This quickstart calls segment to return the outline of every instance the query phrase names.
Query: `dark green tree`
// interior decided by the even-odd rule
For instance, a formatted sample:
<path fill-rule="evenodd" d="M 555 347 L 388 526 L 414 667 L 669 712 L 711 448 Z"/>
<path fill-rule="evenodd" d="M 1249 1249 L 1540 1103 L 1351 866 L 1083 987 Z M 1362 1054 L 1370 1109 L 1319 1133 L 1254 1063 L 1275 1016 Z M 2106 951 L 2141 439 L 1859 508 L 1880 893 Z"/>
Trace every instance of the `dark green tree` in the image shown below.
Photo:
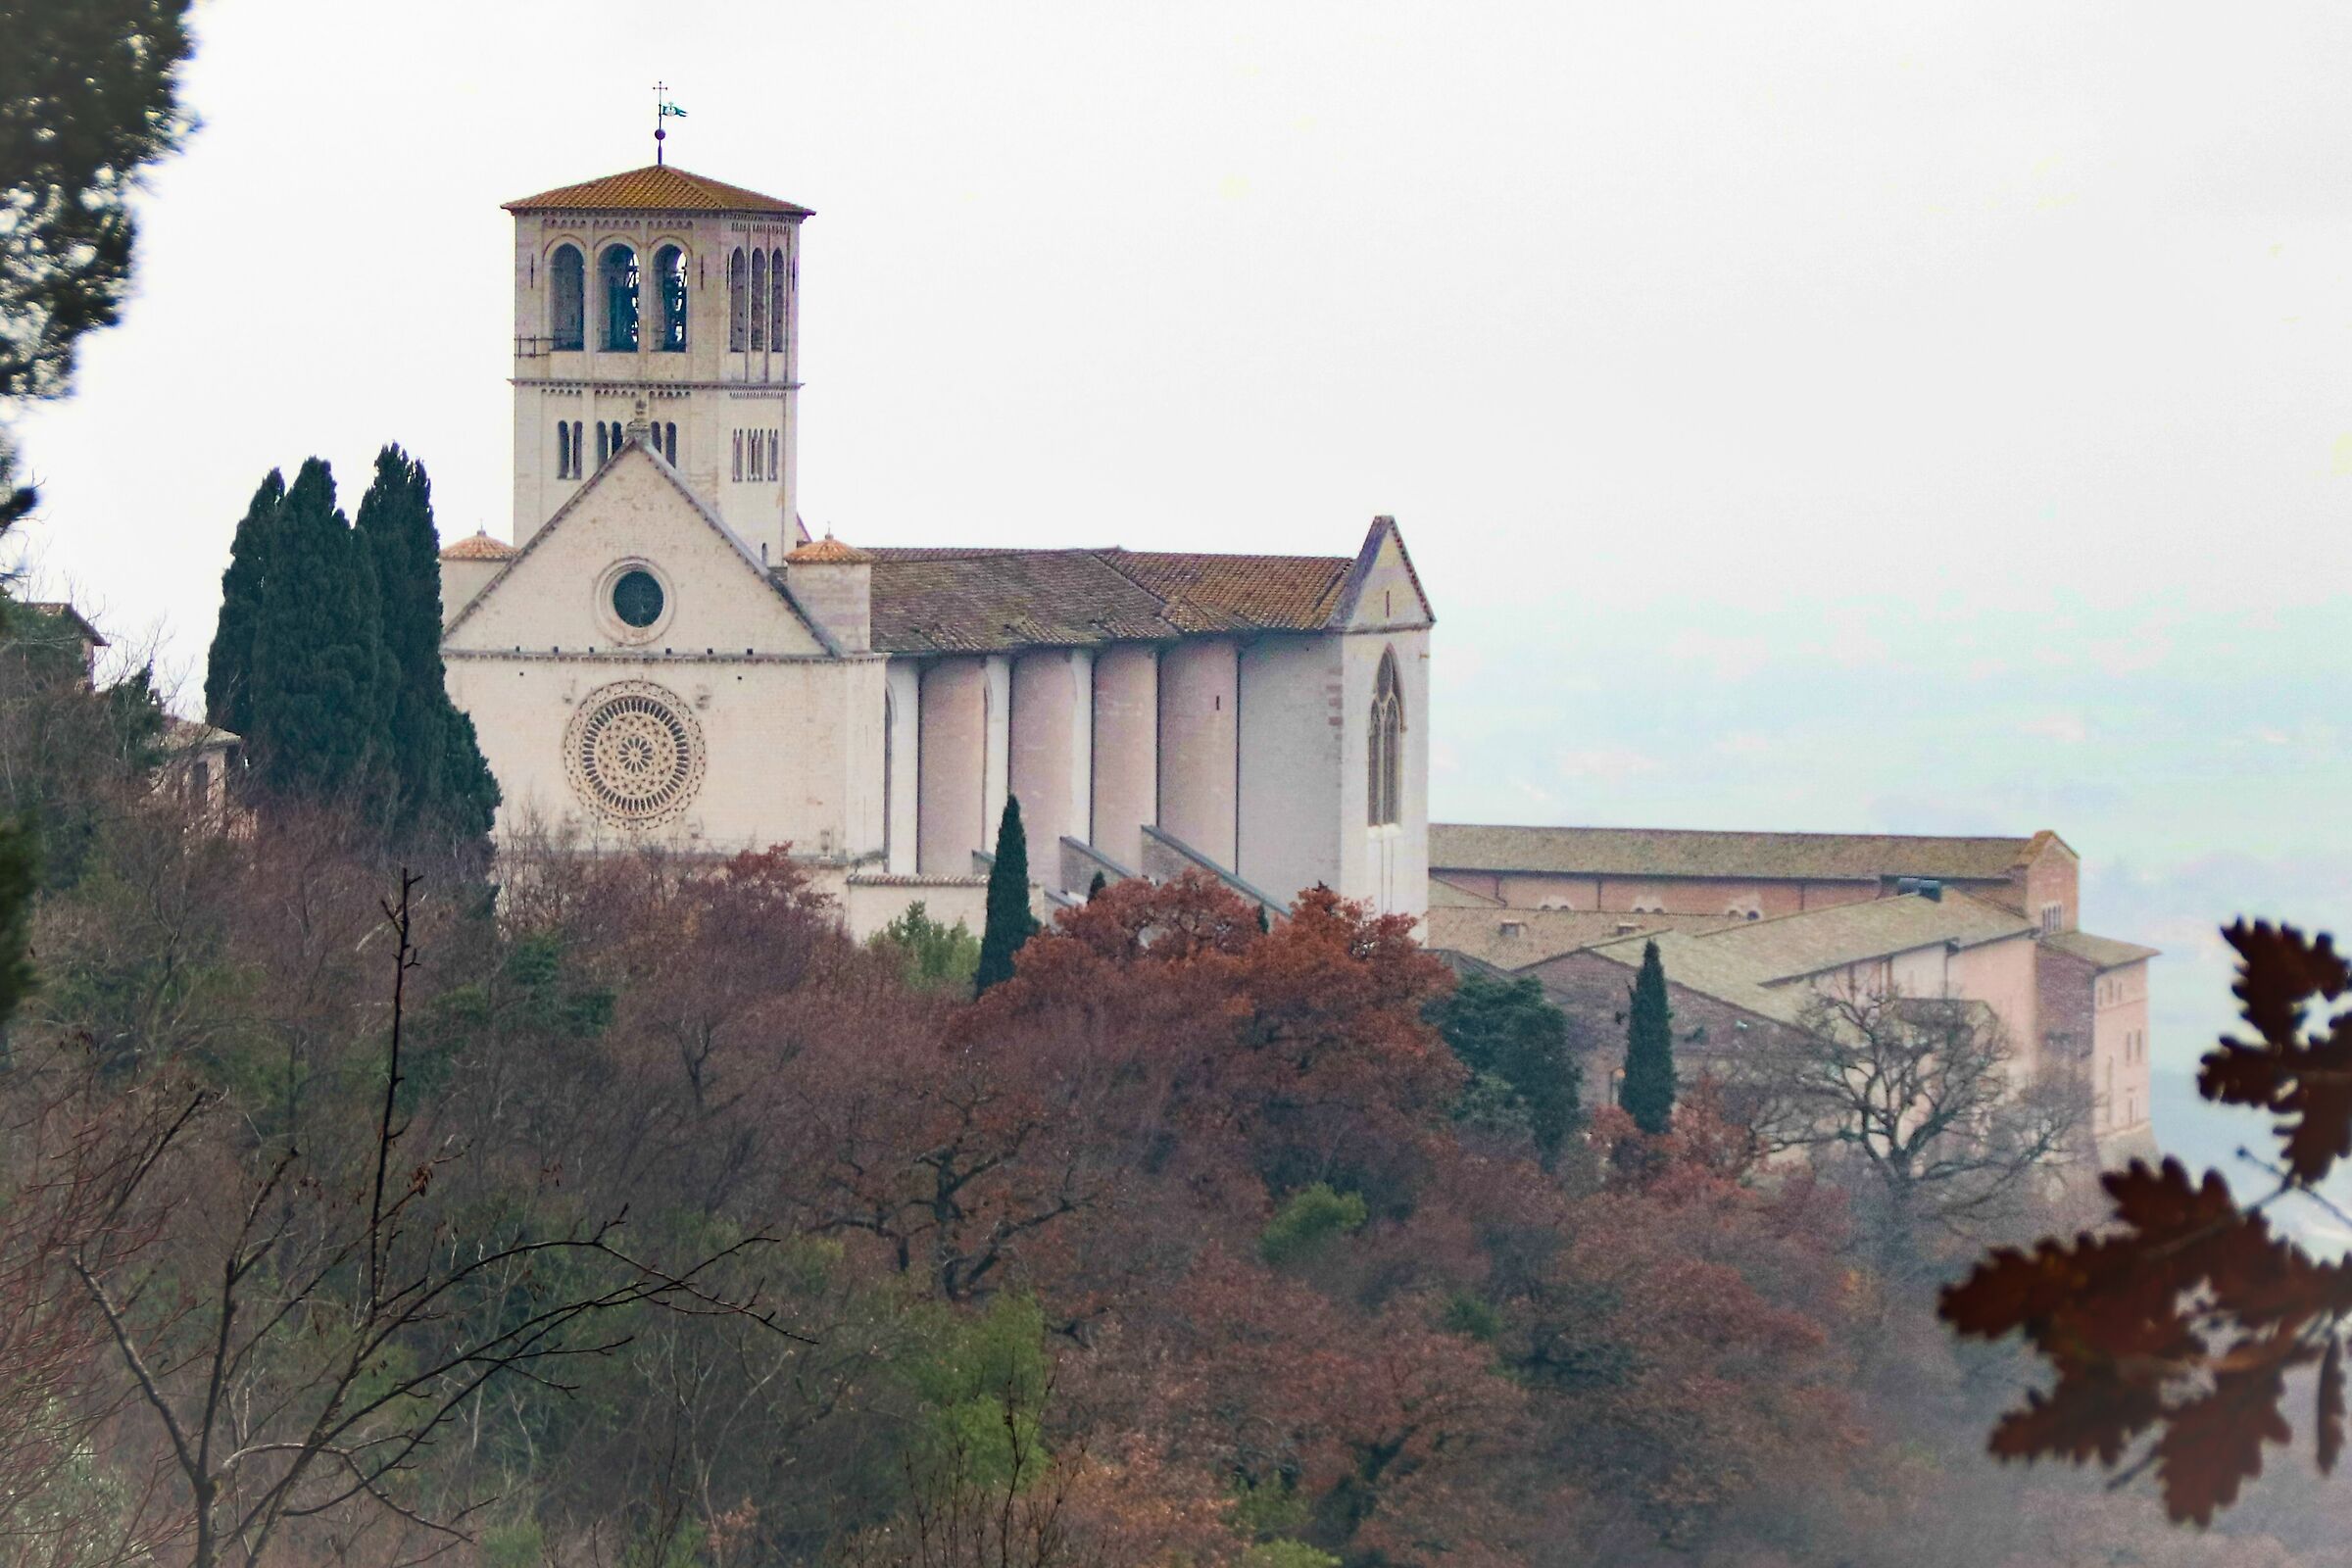
<path fill-rule="evenodd" d="M 185 24 L 189 0 L 0 0 L 0 421 L 26 399 L 61 397 L 70 388 L 76 345 L 84 332 L 116 321 L 130 280 L 136 233 L 128 198 L 145 166 L 176 147 L 187 125 L 177 104 L 177 74 L 192 42 Z M 24 945 L 38 856 L 29 822 L 0 823 L 0 1024 L 4 1024 L 29 976 Z M 18 454 L 4 422 L 0 422 L 0 534 L 20 523 L 38 504 L 35 488 L 14 484 Z M 6 592 L 0 591 L 0 632 L 9 626 Z"/>
<path fill-rule="evenodd" d="M 1550 1164 L 1581 1118 L 1582 1068 L 1571 1047 L 1568 1018 L 1533 978 L 1494 979 L 1475 974 L 1464 978 L 1453 994 L 1431 1008 L 1431 1018 L 1458 1058 L 1472 1071 L 1479 1095 L 1465 1095 L 1466 1103 L 1493 1104 L 1497 1098 L 1492 1091 L 1499 1085 L 1502 1103 L 1524 1115 L 1529 1132 L 1544 1164 Z"/>
<path fill-rule="evenodd" d="M 188 125 L 177 102 L 178 72 L 190 52 L 186 0 L 0 0 L 0 403 L 60 396 L 70 387 L 77 342 L 85 332 L 117 321 L 130 283 L 136 233 L 129 198 L 146 165 L 175 148 Z M 14 450 L 0 437 L 0 528 L 26 514 L 35 503 L 34 491 L 10 486 Z"/>
<path fill-rule="evenodd" d="M 286 491 L 281 472 L 273 467 L 257 490 L 232 538 L 230 562 L 221 578 L 221 606 L 208 659 L 205 688 L 207 719 L 213 725 L 243 736 L 252 724 L 253 658 L 255 638 L 262 614 L 264 587 Z"/>
<path fill-rule="evenodd" d="M 373 479 L 357 512 L 354 529 L 371 563 L 379 594 L 382 639 L 394 680 L 385 741 L 395 828 L 402 833 L 441 830 L 474 838 L 488 833 L 500 795 L 468 721 L 448 698 L 440 650 L 441 597 L 430 481 L 423 467 L 394 444 L 378 454 Z"/>
<path fill-rule="evenodd" d="M 1008 796 L 1001 820 L 987 891 L 986 915 L 975 981 L 979 994 L 1012 976 L 1014 956 L 1039 927 L 1030 909 L 1028 861 L 1025 833 L 1016 797 Z"/>
<path fill-rule="evenodd" d="M 253 645 L 248 748 L 257 785 L 265 797 L 282 801 L 334 799 L 368 806 L 379 802 L 389 769 L 385 742 L 396 682 L 394 664 L 384 649 L 379 590 L 373 562 L 336 504 L 332 473 L 323 460 L 308 459 L 285 494 L 262 590 Z"/>
<path fill-rule="evenodd" d="M 1642 965 L 1634 986 L 1628 1017 L 1628 1043 L 1620 1103 L 1643 1133 L 1658 1137 L 1670 1128 L 1677 1088 L 1672 1040 L 1672 1021 L 1661 956 L 1654 941 L 1645 942 Z"/>

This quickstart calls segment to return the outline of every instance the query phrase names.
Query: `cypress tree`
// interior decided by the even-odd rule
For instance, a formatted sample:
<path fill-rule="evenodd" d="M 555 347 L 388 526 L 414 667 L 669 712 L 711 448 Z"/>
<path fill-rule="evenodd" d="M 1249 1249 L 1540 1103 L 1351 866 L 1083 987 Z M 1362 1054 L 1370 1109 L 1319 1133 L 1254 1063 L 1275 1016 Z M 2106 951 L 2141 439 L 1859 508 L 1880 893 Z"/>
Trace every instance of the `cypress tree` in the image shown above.
<path fill-rule="evenodd" d="M 1008 795 L 1000 824 L 994 859 L 987 888 L 986 916 L 976 976 L 976 990 L 979 994 L 1012 976 L 1014 956 L 1039 926 L 1030 908 L 1028 863 L 1025 835 L 1017 799 Z"/>
<path fill-rule="evenodd" d="M 372 805 L 385 773 L 384 740 L 395 681 L 383 644 L 379 590 L 374 564 L 336 506 L 332 472 L 322 460 L 307 459 L 285 495 L 270 551 L 253 640 L 249 749 L 263 792 L 278 798 L 337 799 Z"/>
<path fill-rule="evenodd" d="M 1655 941 L 1645 942 L 1642 965 L 1634 986 L 1628 1020 L 1628 1043 L 1620 1103 L 1642 1132 L 1657 1137 L 1670 1127 L 1676 1092 L 1671 1016 L 1662 960 Z"/>
<path fill-rule="evenodd" d="M 262 612 L 262 599 L 286 488 L 280 471 L 273 467 L 257 490 L 232 538 L 230 562 L 221 578 L 221 604 L 215 636 L 208 655 L 205 694 L 208 722 L 243 736 L 252 722 L 254 642 Z"/>
<path fill-rule="evenodd" d="M 377 456 L 374 477 L 356 514 L 355 532 L 374 567 L 379 595 L 383 644 L 394 680 L 385 744 L 395 827 L 403 833 L 441 828 L 471 837 L 488 833 L 498 799 L 497 787 L 481 756 L 472 726 L 448 698 L 440 649 L 441 604 L 436 538 L 429 479 L 423 467 L 395 445 L 387 445 Z"/>

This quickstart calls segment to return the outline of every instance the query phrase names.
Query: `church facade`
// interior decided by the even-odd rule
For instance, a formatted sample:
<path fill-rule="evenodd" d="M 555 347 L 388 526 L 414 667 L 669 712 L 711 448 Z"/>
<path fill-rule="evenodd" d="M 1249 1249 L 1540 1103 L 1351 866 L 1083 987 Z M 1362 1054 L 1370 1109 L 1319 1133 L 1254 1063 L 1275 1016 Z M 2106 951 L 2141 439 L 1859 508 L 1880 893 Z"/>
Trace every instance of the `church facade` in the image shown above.
<path fill-rule="evenodd" d="M 808 537 L 796 513 L 801 234 L 808 210 L 660 164 L 509 203 L 515 223 L 513 543 L 476 535 L 443 552 L 444 656 L 452 698 L 471 716 L 502 790 L 501 833 L 539 829 L 590 842 L 652 843 L 712 857 L 786 843 L 839 893 L 854 931 L 872 930 L 914 901 L 973 923 L 1004 799 L 1019 798 L 1040 903 L 1081 899 L 1093 879 L 1204 870 L 1277 911 L 1314 884 L 1419 920 L 1428 906 L 1427 710 L 1431 611 L 1395 521 L 1377 517 L 1351 555 L 1283 557 L 1102 549 L 890 548 Z"/>

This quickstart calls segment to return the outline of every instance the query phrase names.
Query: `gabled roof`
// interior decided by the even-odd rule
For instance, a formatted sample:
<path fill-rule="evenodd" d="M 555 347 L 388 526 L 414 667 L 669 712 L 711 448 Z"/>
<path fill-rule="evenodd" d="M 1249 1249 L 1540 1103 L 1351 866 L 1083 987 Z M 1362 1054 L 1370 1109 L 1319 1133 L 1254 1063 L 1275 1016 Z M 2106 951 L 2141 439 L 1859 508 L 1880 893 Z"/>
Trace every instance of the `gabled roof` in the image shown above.
<path fill-rule="evenodd" d="M 1431 868 L 1579 875 L 1754 878 L 1874 882 L 1903 876 L 1958 880 L 2003 880 L 2051 843 L 2064 847 L 2055 834 L 2044 832 L 2030 837 L 1974 837 L 1528 826 L 1432 823 L 1429 830 Z"/>
<path fill-rule="evenodd" d="M 1506 969 L 1521 968 L 1574 950 L 1664 930 L 1705 932 L 1738 922 L 1737 917 L 1699 915 L 1637 914 L 1611 911 L 1518 909 L 1495 906 L 1470 907 L 1443 905 L 1434 896 L 1427 916 L 1427 946 L 1462 953 Z"/>
<path fill-rule="evenodd" d="M 1716 999 L 1762 1017 L 1791 1024 L 1798 1022 L 1811 999 L 1805 988 L 1775 988 L 1764 984 L 1755 965 L 1744 956 L 1718 947 L 1712 938 L 1680 931 L 1664 931 L 1594 946 L 1587 951 L 1636 971 L 1641 967 L 1646 943 L 1656 942 L 1667 982 Z M 1534 966 L 1540 977 L 1542 964 Z"/>
<path fill-rule="evenodd" d="M 69 602 L 24 601 L 13 607 L 37 612 L 71 628 L 78 639 L 96 647 L 111 646 L 108 639 L 74 606 Z"/>
<path fill-rule="evenodd" d="M 2042 939 L 2044 945 L 2089 963 L 2103 971 L 2160 956 L 2159 950 L 2080 931 L 2063 931 L 2046 935 Z"/>
<path fill-rule="evenodd" d="M 839 643 L 800 606 L 783 581 L 765 565 L 748 544 L 687 485 L 682 476 L 661 455 L 645 444 L 631 439 L 595 470 L 506 563 L 504 566 L 443 630 L 444 644 L 498 593 L 505 580 L 592 494 L 617 466 L 634 455 L 649 463 L 705 524 L 724 541 L 741 564 L 770 589 L 828 653 L 840 654 Z"/>
<path fill-rule="evenodd" d="M 504 204 L 505 210 L 517 213 L 547 210 L 603 211 L 648 210 L 761 213 L 803 217 L 811 216 L 810 209 L 668 166 L 659 164 L 560 187 Z"/>
<path fill-rule="evenodd" d="M 1032 646 L 1094 646 L 1122 641 L 1166 641 L 1190 635 L 1325 631 L 1347 625 L 1350 592 L 1396 528 L 1392 519 L 1379 518 L 1359 558 L 1128 551 L 1120 548 L 1045 550 L 872 547 L 872 623 L 875 648 L 892 653 L 993 652 Z"/>
<path fill-rule="evenodd" d="M 1419 604 L 1422 620 L 1435 624 L 1434 612 L 1394 517 L 1384 514 L 1376 516 L 1344 582 L 1337 616 L 1342 619 L 1352 618 L 1361 592 L 1377 564 L 1383 544 L 1393 538 L 1401 564 Z"/>
<path fill-rule="evenodd" d="M 1975 947 L 1992 941 L 2034 934 L 2037 926 L 2017 913 L 1956 891 L 1946 891 L 1939 900 L 1917 895 L 1872 900 L 1740 924 L 1709 932 L 1700 940 L 1712 950 L 1750 966 L 1763 983 L 1775 985 L 1857 963 L 1932 946 Z"/>
<path fill-rule="evenodd" d="M 1161 601 L 1164 617 L 1184 631 L 1318 630 L 1333 622 L 1350 564 L 1346 558 L 1139 552 L 1114 549 L 1100 553 L 1107 564 Z"/>

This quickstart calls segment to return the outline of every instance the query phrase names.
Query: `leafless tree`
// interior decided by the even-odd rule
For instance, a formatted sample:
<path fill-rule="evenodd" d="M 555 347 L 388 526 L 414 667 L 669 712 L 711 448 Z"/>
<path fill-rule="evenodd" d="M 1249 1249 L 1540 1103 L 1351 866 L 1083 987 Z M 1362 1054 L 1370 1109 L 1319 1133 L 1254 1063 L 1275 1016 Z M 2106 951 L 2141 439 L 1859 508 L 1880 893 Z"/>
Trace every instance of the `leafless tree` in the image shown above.
<path fill-rule="evenodd" d="M 567 1360 L 611 1352 L 627 1342 L 631 1308 L 738 1315 L 786 1334 L 760 1306 L 760 1292 L 715 1285 L 768 1239 L 755 1236 L 677 1268 L 662 1268 L 623 1246 L 623 1215 L 576 1219 L 547 1234 L 514 1217 L 481 1218 L 440 1191 L 462 1152 L 449 1140 L 411 1147 L 402 1069 L 407 987 L 418 961 L 411 914 L 416 878 L 403 871 L 399 898 L 384 905 L 393 996 L 376 1098 L 365 1109 L 306 1126 L 305 1142 L 236 1148 L 221 1096 L 197 1086 L 165 1101 L 126 1143 L 102 1208 L 70 1262 L 139 1410 L 158 1433 L 184 1508 L 183 1545 L 196 1568 L 254 1563 L 291 1527 L 319 1519 L 345 1531 L 390 1520 L 424 1557 L 463 1539 L 466 1518 L 489 1498 L 430 1492 L 419 1463 L 484 1389 L 503 1379 L 561 1388 Z M 170 1214 L 170 1255 L 119 1247 L 114 1238 L 152 1233 L 158 1213 Z"/>
<path fill-rule="evenodd" d="M 2019 1202 L 2088 1155 L 2089 1094 L 2073 1063 L 2024 1060 L 1996 1014 L 1983 1003 L 1842 985 L 1809 1000 L 1794 1029 L 1778 1031 L 1730 1065 L 1737 1094 L 1764 1147 L 1771 1152 L 1805 1151 L 1824 1165 L 1841 1165 L 1860 1178 L 1851 1188 L 1878 1223 L 1871 1226 L 1889 1263 L 1917 1255 L 1919 1245 L 1938 1231 L 1976 1241 Z"/>

